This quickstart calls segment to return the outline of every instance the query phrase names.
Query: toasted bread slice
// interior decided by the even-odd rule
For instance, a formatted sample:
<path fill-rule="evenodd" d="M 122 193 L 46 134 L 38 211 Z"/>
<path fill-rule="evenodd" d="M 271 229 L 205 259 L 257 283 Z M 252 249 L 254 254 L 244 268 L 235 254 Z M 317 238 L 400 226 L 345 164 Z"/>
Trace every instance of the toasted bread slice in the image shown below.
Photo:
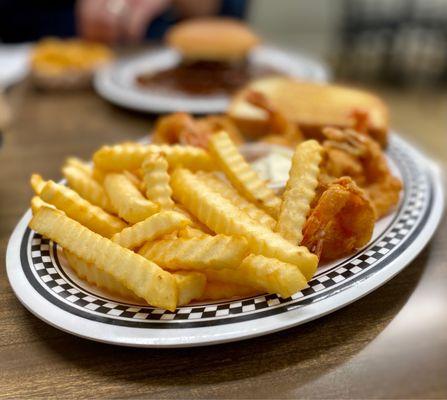
<path fill-rule="evenodd" d="M 360 112 L 366 113 L 367 117 L 366 131 L 384 147 L 387 141 L 388 121 L 388 111 L 382 100 L 376 96 L 368 92 L 342 86 L 305 82 L 283 77 L 267 77 L 253 82 L 236 94 L 231 103 L 227 112 L 230 117 L 244 134 L 255 136 L 261 136 L 269 133 L 267 115 L 265 111 L 250 104 L 246 99 L 249 91 L 256 91 L 265 95 L 273 107 L 283 114 L 287 119 L 298 124 L 305 136 L 320 139 L 322 128 L 329 126 L 344 128 L 355 128 L 356 120 L 353 113 Z"/>

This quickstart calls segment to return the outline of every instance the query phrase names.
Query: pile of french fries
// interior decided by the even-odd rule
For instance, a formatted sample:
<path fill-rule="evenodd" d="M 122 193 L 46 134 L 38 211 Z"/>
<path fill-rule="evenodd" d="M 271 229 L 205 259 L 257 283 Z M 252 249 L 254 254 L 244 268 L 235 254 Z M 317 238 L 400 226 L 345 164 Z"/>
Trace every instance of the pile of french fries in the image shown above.
<path fill-rule="evenodd" d="M 318 258 L 301 245 L 302 231 L 317 185 L 322 148 L 315 140 L 306 141 L 297 146 L 292 162 L 289 180 L 281 198 L 255 173 L 224 130 L 211 137 L 208 151 L 190 146 L 129 143 L 101 147 L 93 156 L 93 165 L 75 158 L 67 159 L 62 169 L 67 185 L 46 181 L 36 174 L 31 177 L 31 184 L 36 195 L 31 202 L 33 217 L 29 224 L 32 229 L 56 242 L 63 248 L 67 261 L 79 277 L 101 288 L 130 300 L 173 311 L 177 307 L 195 301 L 216 300 L 269 292 L 286 298 L 306 287 L 317 268 Z"/>

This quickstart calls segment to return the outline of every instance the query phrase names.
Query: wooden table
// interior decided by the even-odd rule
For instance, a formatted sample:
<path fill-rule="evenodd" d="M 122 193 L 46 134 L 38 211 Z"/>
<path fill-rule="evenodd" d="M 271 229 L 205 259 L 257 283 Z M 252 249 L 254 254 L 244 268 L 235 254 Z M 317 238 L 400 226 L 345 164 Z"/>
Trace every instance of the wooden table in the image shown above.
<path fill-rule="evenodd" d="M 16 299 L 9 286 L 4 266 L 0 273 L 0 397 L 24 398 L 33 397 L 95 398 L 101 397 L 210 398 L 288 398 L 301 397 L 324 398 L 409 398 L 445 398 L 447 394 L 447 225 L 445 220 L 429 245 L 411 265 L 386 285 L 346 308 L 311 323 L 279 333 L 247 341 L 211 347 L 174 350 L 160 350 L 123 348 L 86 341 L 52 328 L 29 313 Z M 37 170 L 47 178 L 60 178 L 60 166 L 66 156 L 73 155 L 88 158 L 94 149 L 104 143 L 137 138 L 146 133 L 151 123 L 149 117 L 114 108 L 90 92 L 69 93 L 43 93 L 32 90 L 27 84 L 22 84 L 7 95 L 14 111 L 14 122 L 4 135 L 4 144 L 0 151 L 0 245 L 2 265 L 9 236 L 19 217 L 27 208 L 31 193 L 28 184 L 29 175 Z M 446 156 L 446 100 L 443 93 L 384 89 L 379 91 L 390 104 L 394 125 L 438 160 Z"/>

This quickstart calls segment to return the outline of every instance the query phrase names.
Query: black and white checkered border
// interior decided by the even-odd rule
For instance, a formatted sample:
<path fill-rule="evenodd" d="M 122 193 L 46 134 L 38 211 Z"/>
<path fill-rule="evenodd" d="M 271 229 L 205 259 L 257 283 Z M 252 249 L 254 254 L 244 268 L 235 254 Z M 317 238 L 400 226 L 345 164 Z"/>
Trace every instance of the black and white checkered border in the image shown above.
<path fill-rule="evenodd" d="M 349 260 L 334 267 L 318 275 L 311 280 L 308 287 L 289 298 L 284 299 L 274 294 L 262 295 L 245 299 L 205 305 L 194 305 L 179 308 L 174 312 L 168 311 L 147 306 L 143 306 L 121 303 L 102 298 L 76 285 L 65 273 L 57 257 L 56 245 L 47 239 L 36 233 L 31 234 L 29 242 L 33 273 L 38 276 L 40 284 L 52 295 L 73 306 L 88 312 L 114 319 L 120 319 L 136 321 L 191 321 L 227 317 L 256 312 L 260 310 L 271 309 L 286 304 L 293 305 L 316 300 L 316 294 L 329 293 L 318 298 L 324 298 L 330 295 L 332 289 L 348 280 L 356 278 L 360 279 L 363 272 L 371 267 L 388 254 L 396 250 L 414 228 L 427 206 L 428 183 L 424 176 L 405 154 L 394 149 L 393 156 L 402 168 L 407 195 L 399 216 L 385 234 L 377 241 Z"/>

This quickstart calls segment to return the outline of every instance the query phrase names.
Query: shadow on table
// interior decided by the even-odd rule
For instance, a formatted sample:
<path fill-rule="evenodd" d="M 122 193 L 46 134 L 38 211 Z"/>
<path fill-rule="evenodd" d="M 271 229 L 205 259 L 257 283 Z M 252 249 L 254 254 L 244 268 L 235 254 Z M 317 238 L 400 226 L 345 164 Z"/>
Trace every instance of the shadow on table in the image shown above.
<path fill-rule="evenodd" d="M 295 369 L 292 382 L 296 388 L 315 379 L 351 358 L 375 338 L 389 324 L 406 302 L 417 285 L 424 270 L 429 253 L 428 247 L 415 261 L 390 282 L 369 295 L 347 307 L 334 313 L 304 325 L 266 336 L 238 342 L 206 347 L 182 349 L 148 349 L 120 347 L 93 342 L 70 335 L 45 326 L 39 319 L 33 318 L 33 328 L 50 350 L 57 353 L 58 357 L 80 369 L 87 369 L 89 373 L 118 381 L 147 384 L 160 388 L 165 386 L 202 385 L 216 384 L 246 379 L 270 373 Z"/>

